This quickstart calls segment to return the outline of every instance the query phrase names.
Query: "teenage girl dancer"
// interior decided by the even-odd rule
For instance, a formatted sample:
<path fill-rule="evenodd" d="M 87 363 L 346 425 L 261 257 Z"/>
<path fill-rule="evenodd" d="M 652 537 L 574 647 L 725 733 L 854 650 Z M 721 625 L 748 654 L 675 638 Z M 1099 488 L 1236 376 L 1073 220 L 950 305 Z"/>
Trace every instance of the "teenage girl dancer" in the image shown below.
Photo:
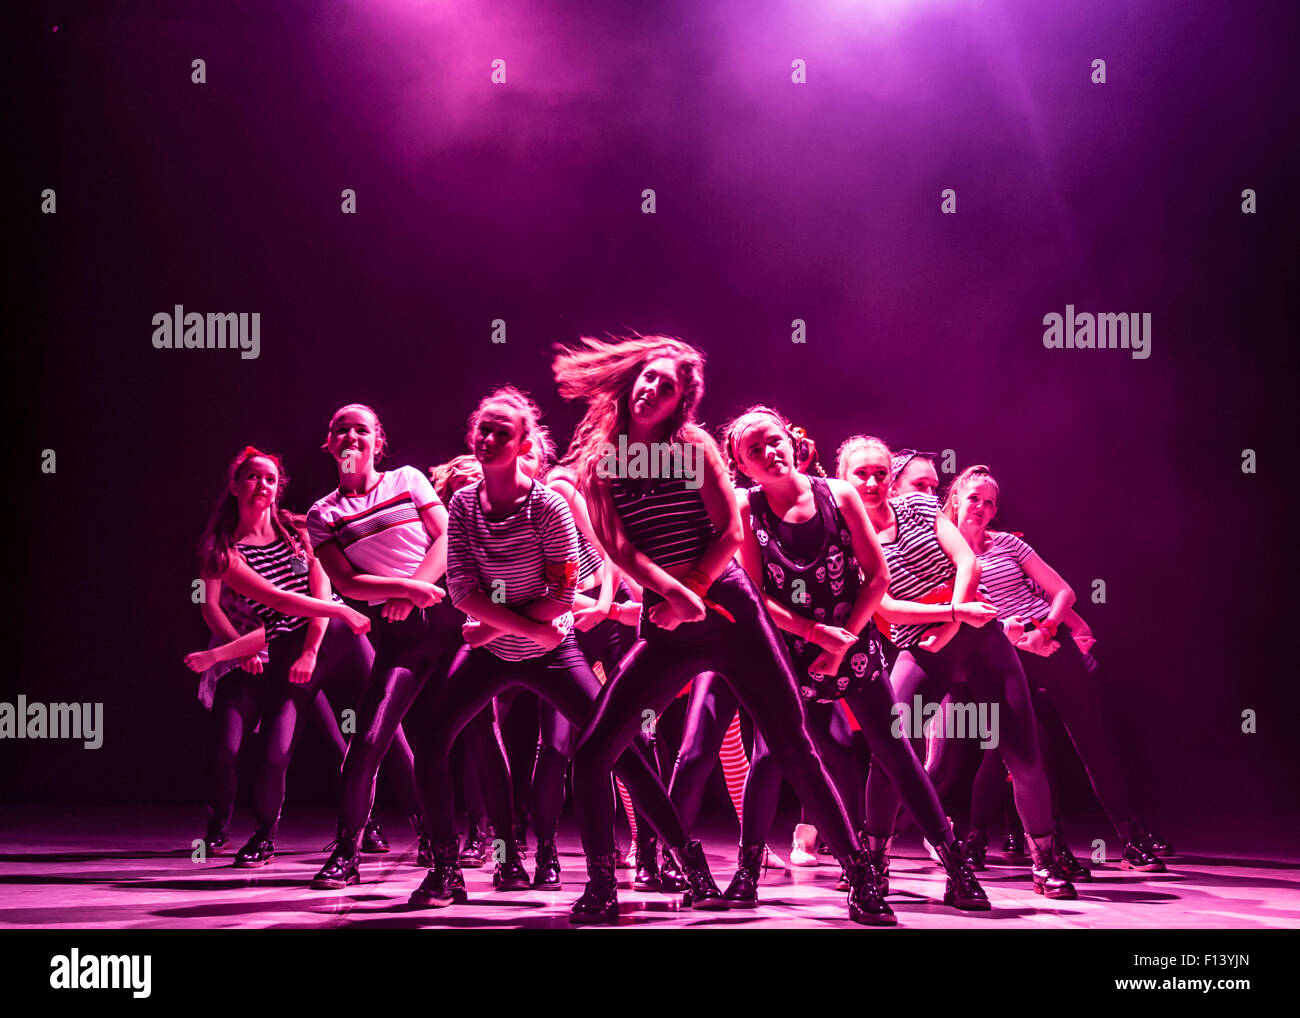
<path fill-rule="evenodd" d="M 458 491 L 451 501 L 449 523 L 448 586 L 452 601 L 470 616 L 463 629 L 465 643 L 434 703 L 434 726 L 430 741 L 429 822 L 436 862 L 410 900 L 417 905 L 443 907 L 467 898 L 457 854 L 452 785 L 447 756 L 458 733 L 501 691 L 520 684 L 547 700 L 572 724 L 584 721 L 601 687 L 571 631 L 579 569 L 577 532 L 565 499 L 527 475 L 519 457 L 529 450 L 539 414 L 531 398 L 509 385 L 485 398 L 471 416 L 467 438 L 483 470 L 483 480 Z M 512 838 L 508 838 L 492 881 L 498 890 L 522 890 L 531 886 Z M 488 812 L 498 833 L 514 829 L 512 795 L 504 784 L 489 781 L 484 790 Z M 620 769 L 654 778 L 649 766 L 633 751 L 620 762 Z M 539 855 L 555 853 L 553 839 L 538 848 Z M 606 772 L 604 798 L 611 797 Z"/>
<path fill-rule="evenodd" d="M 978 465 L 965 469 L 952 483 L 943 509 L 980 560 L 982 582 L 1021 654 L 1021 662 L 1031 689 L 1042 689 L 1061 718 L 1122 845 L 1120 868 L 1162 873 L 1166 868 L 1153 851 L 1136 813 L 1130 788 L 1110 744 L 1097 688 L 1068 624 L 1068 614 L 1076 597 L 1071 587 L 1025 541 L 1012 533 L 988 529 L 998 513 L 999 487 L 986 466 Z M 1054 829 L 1056 853 L 1063 866 L 1078 879 L 1089 879 L 1088 871 L 1074 859 L 1058 827 Z M 989 752 L 982 763 L 1000 777 L 1001 765 Z M 975 829 L 970 840 L 988 842 L 983 830 Z"/>
<path fill-rule="evenodd" d="M 525 471 L 562 496 L 572 513 L 578 536 L 579 587 L 574 606 L 574 636 L 591 666 L 601 665 L 598 677 L 607 680 L 636 639 L 641 604 L 599 547 L 585 500 L 576 486 L 577 476 L 568 468 L 556 464 L 556 447 L 547 428 L 539 424 L 534 431 L 532 447 L 521 459 Z M 564 783 L 578 731 L 548 703 L 542 702 L 540 716 L 542 737 L 534 777 L 534 802 L 539 840 L 545 832 L 553 845 L 563 795 Z M 657 840 L 652 826 L 638 821 L 629 793 L 616 781 L 633 836 L 638 865 L 633 885 L 645 890 L 657 888 Z M 633 743 L 651 767 L 657 767 L 652 736 L 650 740 L 638 739 Z M 555 871 L 547 886 L 558 886 L 558 856 L 551 863 Z M 539 855 L 537 884 L 542 883 L 541 859 Z"/>
<path fill-rule="evenodd" d="M 957 676 L 964 674 L 978 700 L 999 705 L 999 744 L 1013 774 L 1017 807 L 1030 834 L 1034 891 L 1052 898 L 1075 898 L 1075 890 L 1056 862 L 1053 843 L 1050 791 L 1042 765 L 1028 688 L 1016 652 L 999 626 L 985 625 L 996 614 L 990 606 L 976 603 L 978 568 L 974 554 L 933 497 L 917 492 L 891 502 L 891 453 L 881 440 L 859 435 L 849 439 L 839 449 L 837 473 L 856 487 L 887 559 L 890 578 L 889 591 L 882 602 L 881 615 L 892 624 L 891 640 L 901 650 L 890 672 L 896 700 L 910 712 L 917 694 L 926 702 L 939 702 Z M 868 847 L 877 866 L 887 874 L 889 841 L 894 831 L 899 805 L 898 791 L 881 769 L 872 767 L 867 786 Z M 917 737 L 913 749 L 923 753 L 923 741 Z"/>
<path fill-rule="evenodd" d="M 479 740 L 459 739 L 456 745 L 461 748 L 463 787 L 468 822 L 465 840 L 460 850 L 459 861 L 463 868 L 481 868 L 488 859 L 494 834 L 487 820 L 483 794 L 483 771 L 491 775 L 498 748 Z M 464 486 L 481 481 L 483 474 L 477 460 L 471 454 L 462 454 L 445 463 L 430 469 L 430 479 L 443 505 L 449 505 L 453 494 Z M 495 722 L 493 707 L 489 706 L 469 726 L 471 730 L 482 724 L 485 733 Z M 511 777 L 517 783 L 510 739 L 510 728 L 501 730 Z M 419 863 L 426 868 L 433 866 L 431 842 L 425 837 Z M 489 759 L 484 762 L 479 761 L 475 752 L 467 751 L 466 741 L 487 751 Z M 523 824 L 516 824 L 515 842 L 523 855 Z M 531 753 L 536 756 L 537 730 L 533 727 Z"/>
<path fill-rule="evenodd" d="M 558 353 L 553 366 L 561 395 L 588 403 L 566 461 L 578 466 L 598 538 L 617 566 L 645 587 L 642 635 L 603 690 L 579 744 L 574 766 L 575 799 L 590 881 L 570 914 L 573 923 L 614 922 L 618 914 L 611 804 L 606 790 L 610 769 L 641 728 L 645 711 L 661 712 L 689 679 L 704 671 L 720 671 L 765 737 L 800 796 L 817 817 L 850 878 L 850 918 L 862 923 L 891 924 L 897 922 L 877 890 L 877 877 L 851 828 L 843 806 L 805 730 L 803 706 L 785 647 L 752 582 L 732 557 L 741 540 L 741 524 L 734 492 L 716 445 L 693 419 L 703 391 L 703 354 L 682 341 L 655 335 L 607 342 L 584 337 L 579 348 Z M 689 884 L 683 904 L 701 908 L 725 907 L 697 839 L 688 843 L 672 804 L 658 778 L 648 768 L 623 777 L 635 803 L 675 853 Z M 677 477 L 662 477 L 666 464 L 658 455 L 664 443 L 679 456 Z M 638 477 L 650 457 L 657 459 L 659 476 Z"/>
<path fill-rule="evenodd" d="M 762 587 L 768 611 L 784 635 L 800 684 L 809 733 L 831 772 L 835 773 L 850 817 L 859 829 L 865 818 L 865 775 L 852 749 L 831 737 L 831 721 L 840 709 L 836 701 L 845 700 L 862 727 L 871 750 L 872 769 L 882 768 L 937 851 L 948 878 L 943 903 L 967 910 L 987 910 L 990 905 L 945 817 L 936 794 L 909 741 L 892 736 L 894 698 L 883 656 L 880 635 L 871 620 L 890 581 L 883 554 L 857 494 L 850 482 L 811 476 L 797 469 L 796 442 L 789 422 L 775 410 L 756 405 L 737 417 L 725 429 L 725 448 L 734 471 L 758 482 L 739 497 L 744 533 L 740 559 L 751 579 Z M 745 800 L 737 874 L 724 894 L 732 908 L 757 905 L 757 885 L 765 840 L 775 816 L 782 771 L 760 733 L 756 736 Z"/>
<path fill-rule="evenodd" d="M 423 472 L 408 466 L 380 472 L 375 467 L 386 450 L 386 436 L 376 413 L 368 406 L 350 403 L 333 413 L 323 448 L 334 458 L 338 470 L 339 488 L 314 503 L 307 517 L 308 532 L 325 571 L 341 594 L 367 603 L 376 658 L 357 714 L 357 731 L 351 741 L 343 770 L 337 840 L 332 854 L 311 885 L 317 889 L 338 889 L 359 881 L 357 838 L 372 806 L 377 771 L 403 719 L 431 674 L 445 669 L 459 642 L 460 617 L 436 584 L 446 568 L 446 511 Z M 424 765 L 417 738 L 416 772 Z"/>
<path fill-rule="evenodd" d="M 370 627 L 367 619 L 331 595 L 328 581 L 312 554 L 301 528 L 302 520 L 283 510 L 280 504 L 288 479 L 278 458 L 249 446 L 236 457 L 228 471 L 226 492 L 216 507 L 200 543 L 200 576 L 216 592 L 218 583 L 246 599 L 243 606 L 247 633 L 217 648 L 189 655 L 185 662 L 197 672 L 266 652 L 262 674 L 228 669 L 218 680 L 213 707 L 216 748 L 207 842 L 218 849 L 233 810 L 236 782 L 236 762 L 243 737 L 261 717 L 265 748 L 254 790 L 255 833 L 234 859 L 237 867 L 259 867 L 274 859 L 274 837 L 284 799 L 286 772 L 294 749 L 298 715 L 311 710 L 323 684 L 364 666 L 370 650 L 362 634 Z"/>

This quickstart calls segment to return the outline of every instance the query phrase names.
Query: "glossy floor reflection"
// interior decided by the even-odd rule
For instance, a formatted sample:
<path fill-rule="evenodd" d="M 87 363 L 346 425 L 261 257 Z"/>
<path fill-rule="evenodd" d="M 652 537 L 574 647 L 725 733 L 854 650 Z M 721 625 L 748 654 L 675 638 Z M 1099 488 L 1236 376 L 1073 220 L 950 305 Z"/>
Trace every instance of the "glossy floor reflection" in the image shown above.
<path fill-rule="evenodd" d="M 200 833 L 173 814 L 154 810 L 113 817 L 81 809 L 8 809 L 0 839 L 0 928 L 287 928 L 350 927 L 488 929 L 568 928 L 567 909 L 581 892 L 586 873 L 576 836 L 567 822 L 560 838 L 565 885 L 559 892 L 494 892 L 490 868 L 465 871 L 470 902 L 437 910 L 412 907 L 406 902 L 425 872 L 416 866 L 414 838 L 396 824 L 386 825 L 393 852 L 362 857 L 362 884 L 329 893 L 307 886 L 326 856 L 320 849 L 330 837 L 330 820 L 324 813 L 298 816 L 283 826 L 274 862 L 258 871 L 232 868 L 233 853 L 196 862 L 190 844 Z M 1146 876 L 1109 865 L 1096 869 L 1093 882 L 1080 884 L 1078 901 L 1050 902 L 1032 892 L 1025 864 L 1003 864 L 996 852 L 980 878 L 995 908 L 972 915 L 941 906 L 944 877 L 915 841 L 904 837 L 896 848 L 890 902 L 904 928 L 1279 928 L 1300 926 L 1300 860 L 1274 852 L 1238 850 L 1237 857 L 1197 851 L 1194 843 L 1179 843 L 1180 855 L 1167 859 L 1168 873 Z M 621 926 L 677 928 L 848 928 L 843 895 L 832 890 L 839 870 L 829 858 L 819 867 L 764 874 L 759 908 L 710 913 L 679 908 L 679 897 L 630 890 L 631 870 L 620 870 Z M 715 880 L 724 888 L 734 869 L 734 833 L 720 829 L 705 836 Z M 251 833 L 245 825 L 235 830 L 235 848 Z M 1074 851 L 1087 863 L 1082 844 Z"/>

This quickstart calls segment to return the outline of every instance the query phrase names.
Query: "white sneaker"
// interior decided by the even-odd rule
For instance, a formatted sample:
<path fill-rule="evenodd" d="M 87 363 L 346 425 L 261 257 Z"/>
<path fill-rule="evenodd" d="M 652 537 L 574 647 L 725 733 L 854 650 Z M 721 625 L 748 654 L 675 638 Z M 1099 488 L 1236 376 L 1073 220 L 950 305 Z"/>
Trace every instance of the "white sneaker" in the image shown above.
<path fill-rule="evenodd" d="M 796 867 L 814 867 L 819 865 L 819 860 L 815 852 L 817 833 L 816 828 L 807 824 L 798 824 L 794 830 L 789 864 Z"/>
<path fill-rule="evenodd" d="M 616 869 L 635 869 L 637 865 L 637 857 L 636 848 L 634 844 L 616 865 Z"/>

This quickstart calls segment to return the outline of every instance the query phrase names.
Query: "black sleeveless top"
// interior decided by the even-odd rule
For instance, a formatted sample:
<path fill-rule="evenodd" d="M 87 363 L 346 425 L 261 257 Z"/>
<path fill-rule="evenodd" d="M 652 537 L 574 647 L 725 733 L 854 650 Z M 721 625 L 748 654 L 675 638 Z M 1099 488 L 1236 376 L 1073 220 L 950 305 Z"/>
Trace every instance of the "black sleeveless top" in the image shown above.
<path fill-rule="evenodd" d="M 826 479 L 809 476 L 818 514 L 802 525 L 783 522 L 771 508 L 761 486 L 748 491 L 753 530 L 762 552 L 764 593 L 796 615 L 829 625 L 845 627 L 863 581 L 856 558 L 852 554 L 851 537 Z M 836 676 L 811 676 L 807 668 L 823 652 L 820 646 L 784 632 L 804 700 L 831 703 L 881 678 L 886 673 L 880 635 L 873 622 L 869 621 L 853 647 L 846 653 Z M 821 540 L 813 540 L 814 531 Z"/>

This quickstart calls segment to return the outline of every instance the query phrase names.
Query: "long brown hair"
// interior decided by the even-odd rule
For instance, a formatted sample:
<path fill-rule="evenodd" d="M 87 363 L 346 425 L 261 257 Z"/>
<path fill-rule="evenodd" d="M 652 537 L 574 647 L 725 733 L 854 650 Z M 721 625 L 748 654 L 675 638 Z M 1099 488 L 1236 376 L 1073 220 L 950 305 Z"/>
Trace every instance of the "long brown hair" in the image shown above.
<path fill-rule="evenodd" d="M 672 358 L 677 368 L 679 403 L 667 423 L 671 442 L 702 444 L 716 453 L 716 444 L 694 417 L 704 392 L 705 353 L 682 340 L 662 335 L 634 335 L 626 337 L 613 337 L 608 341 L 582 336 L 576 349 L 558 346 L 552 367 L 560 394 L 565 400 L 583 400 L 588 407 L 560 464 L 576 468 L 585 487 L 600 448 L 628 430 L 630 419 L 628 403 L 633 386 L 647 362 L 662 356 Z"/>
<path fill-rule="evenodd" d="M 234 545 L 234 535 L 239 523 L 238 499 L 230 490 L 232 484 L 241 479 L 249 462 L 256 458 L 265 458 L 274 463 L 277 469 L 278 481 L 270 515 L 272 528 L 279 537 L 286 541 L 296 555 L 310 555 L 310 550 L 300 536 L 305 523 L 305 517 L 282 509 L 280 503 L 287 486 L 289 478 L 279 457 L 248 445 L 234 459 L 227 470 L 225 486 L 200 541 L 198 550 L 200 574 L 204 579 L 219 578 L 229 569 L 231 551 Z"/>

